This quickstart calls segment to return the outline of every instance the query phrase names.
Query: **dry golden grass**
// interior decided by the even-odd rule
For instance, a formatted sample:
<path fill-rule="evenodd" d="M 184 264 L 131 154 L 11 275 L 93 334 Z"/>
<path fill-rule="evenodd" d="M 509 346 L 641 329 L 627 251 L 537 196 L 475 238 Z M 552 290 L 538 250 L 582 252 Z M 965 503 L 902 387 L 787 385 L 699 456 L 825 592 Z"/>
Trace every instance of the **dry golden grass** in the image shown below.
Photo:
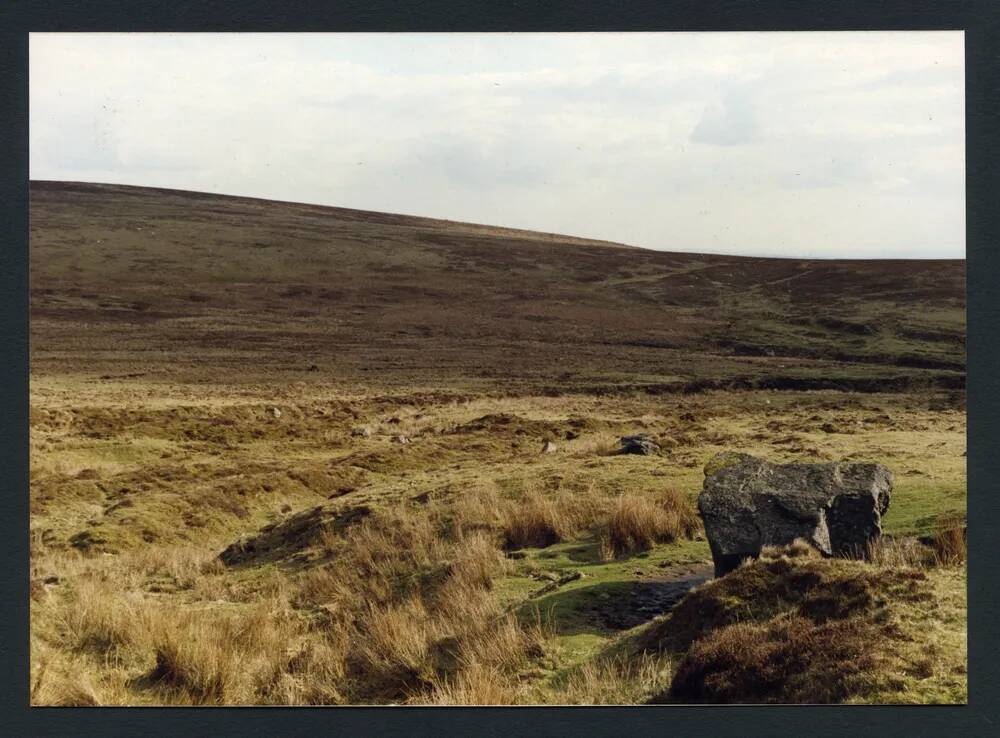
<path fill-rule="evenodd" d="M 599 433 L 589 435 L 570 441 L 567 445 L 570 452 L 576 457 L 609 456 L 617 453 L 619 445 L 619 436 L 612 433 Z"/>
<path fill-rule="evenodd" d="M 527 547 L 546 547 L 570 537 L 574 533 L 571 521 L 554 499 L 532 490 L 521 499 L 509 501 L 504 508 L 502 530 L 506 547 L 512 549 Z"/>
<path fill-rule="evenodd" d="M 460 692 L 470 699 L 497 699 L 512 694 L 517 675 L 541 655 L 547 635 L 537 626 L 522 623 L 502 608 L 491 592 L 494 580 L 508 570 L 497 535 L 482 528 L 453 535 L 453 519 L 439 505 L 398 506 L 381 510 L 356 525 L 321 537 L 318 545 L 330 563 L 308 569 L 299 576 L 263 578 L 247 593 L 218 581 L 226 572 L 218 559 L 193 550 L 152 548 L 115 557 L 117 575 L 97 566 L 98 560 L 76 553 L 36 558 L 38 574 L 59 567 L 75 582 L 57 594 L 42 591 L 35 628 L 83 664 L 94 658 L 115 661 L 115 668 L 90 666 L 75 673 L 52 665 L 51 650 L 39 651 L 32 695 L 42 703 L 120 704 L 129 700 L 128 690 L 108 685 L 129 683 L 153 701 L 174 704 L 289 704 L 445 700 Z M 203 605 L 197 608 L 162 608 L 156 593 L 168 585 L 171 592 L 186 592 Z M 483 689 L 487 673 L 495 688 L 488 698 Z M 207 599 L 219 593 L 228 599 L 219 602 Z M 98 684 L 88 675 L 102 673 Z"/>
<path fill-rule="evenodd" d="M 373 606 L 360 622 L 358 646 L 353 650 L 355 661 L 366 671 L 365 678 L 380 697 L 396 699 L 429 683 L 435 668 L 431 661 L 431 647 L 434 636 L 432 620 L 419 598 L 412 598 L 399 605 Z"/>
<path fill-rule="evenodd" d="M 663 654 L 641 653 L 625 655 L 620 654 L 587 662 L 572 671 L 548 696 L 548 701 L 557 704 L 586 705 L 614 705 L 643 703 L 669 685 L 672 664 L 671 657 Z"/>
<path fill-rule="evenodd" d="M 413 704 L 438 705 L 466 705 L 495 706 L 514 705 L 522 702 L 522 689 L 504 675 L 485 665 L 476 665 L 460 672 L 455 676 L 436 682 L 432 691 L 421 695 L 413 700 Z"/>
<path fill-rule="evenodd" d="M 932 547 L 939 561 L 948 565 L 961 565 L 966 561 L 966 529 L 964 525 L 950 525 L 937 533 L 932 539 Z"/>
<path fill-rule="evenodd" d="M 935 565 L 938 561 L 934 549 L 922 544 L 916 539 L 911 537 L 890 537 L 884 536 L 868 543 L 866 559 L 876 566 L 889 569 L 908 568 L 922 568 Z"/>
<path fill-rule="evenodd" d="M 602 423 L 670 427 L 678 408 L 646 412 L 649 398 L 506 398 L 442 404 L 431 409 L 390 411 L 380 400 L 377 418 L 402 417 L 387 427 L 429 434 L 411 445 L 390 444 L 386 437 L 350 441 L 326 423 L 329 398 L 319 393 L 306 405 L 289 391 L 280 402 L 288 424 L 324 418 L 288 431 L 245 403 L 261 393 L 196 405 L 178 389 L 168 401 L 151 401 L 148 407 L 179 414 L 169 425 L 150 427 L 143 432 L 173 435 L 169 443 L 140 445 L 139 457 L 130 457 L 114 433 L 131 433 L 128 413 L 102 404 L 93 422 L 112 426 L 108 440 L 83 439 L 61 425 L 32 453 L 45 459 L 33 481 L 32 564 L 33 704 L 350 704 L 396 702 L 430 704 L 586 703 L 607 704 L 641 701 L 663 690 L 673 655 L 614 660 L 597 656 L 615 633 L 603 634 L 583 650 L 568 649 L 558 621 L 544 628 L 514 618 L 538 583 L 527 574 L 535 567 L 558 574 L 581 566 L 622 567 L 599 574 L 614 583 L 632 577 L 627 555 L 690 536 L 697 530 L 692 491 L 701 480 L 699 459 L 731 434 L 745 435 L 765 421 L 737 414 L 754 411 L 751 399 L 725 395 L 726 417 L 697 411 L 705 430 L 685 428 L 669 458 L 602 456 L 620 432 L 590 433 L 559 443 L 560 453 L 541 455 L 533 440 L 522 442 L 520 421 L 554 425 L 570 417 L 603 415 Z M 231 542 L 318 506 L 371 507 L 371 514 L 289 543 L 286 551 L 247 565 L 225 566 L 217 556 Z M 470 441 L 433 431 L 504 413 L 514 417 Z M 509 549 L 569 541 L 584 543 L 567 558 L 567 548 L 513 553 Z M 78 550 L 66 543 L 81 530 L 108 543 Z M 352 399 L 366 423 L 376 427 L 364 396 Z M 603 533 L 610 560 L 589 562 Z M 960 664 L 940 665 L 948 648 L 933 658 L 934 678 Z M 562 613 L 579 618 L 577 596 L 571 592 Z M 73 392 L 97 401 L 92 386 L 73 384 Z M 204 440 L 182 440 L 192 422 Z M 935 636 L 950 645 L 954 621 Z M 685 542 L 677 551 L 697 552 L 699 543 Z M 664 489 L 673 482 L 685 491 L 680 497 Z M 174 456 L 164 460 L 148 454 L 158 448 Z M 724 402 L 698 398 L 704 410 Z M 889 566 L 889 552 L 882 551 L 879 566 Z M 577 586 L 559 584 L 553 597 Z M 824 433 L 822 442 L 849 441 Z M 121 405 L 131 396 L 119 386 Z M 548 679 L 558 669 L 567 679 Z"/>
<path fill-rule="evenodd" d="M 882 537 L 869 544 L 867 558 L 875 565 L 887 568 L 909 567 L 918 569 L 939 566 L 953 567 L 963 565 L 966 559 L 966 530 L 964 524 L 947 523 L 929 538 L 929 545 L 913 537 Z"/>
<path fill-rule="evenodd" d="M 30 688 L 30 700 L 32 704 L 75 707 L 98 706 L 102 704 L 102 699 L 92 682 L 91 677 L 86 666 L 82 666 L 79 660 L 72 660 L 58 654 L 49 649 L 45 649 L 36 643 L 32 643 L 33 660 L 36 665 L 33 671 Z"/>
<path fill-rule="evenodd" d="M 503 555 L 492 538 L 482 533 L 477 533 L 463 539 L 456 547 L 455 558 L 450 568 L 450 580 L 471 588 L 491 589 L 494 580 L 505 573 L 509 568 L 509 562 Z"/>
<path fill-rule="evenodd" d="M 682 493 L 672 488 L 655 497 L 630 495 L 623 495 L 618 498 L 602 534 L 602 550 L 607 558 L 615 558 L 636 552 L 649 550 L 655 543 L 669 543 L 679 538 L 692 536 L 699 527 L 699 521 L 691 503 Z"/>
<path fill-rule="evenodd" d="M 482 483 L 474 486 L 456 497 L 451 506 L 453 535 L 460 537 L 471 531 L 498 531 L 503 527 L 506 508 L 501 500 L 495 485 Z"/>

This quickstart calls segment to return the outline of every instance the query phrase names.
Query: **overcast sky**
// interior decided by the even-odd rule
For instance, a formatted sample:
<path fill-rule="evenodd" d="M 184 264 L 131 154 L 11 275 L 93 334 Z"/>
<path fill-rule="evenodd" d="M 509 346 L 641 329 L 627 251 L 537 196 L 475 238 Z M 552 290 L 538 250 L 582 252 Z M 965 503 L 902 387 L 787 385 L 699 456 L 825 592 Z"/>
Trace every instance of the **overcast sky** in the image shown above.
<path fill-rule="evenodd" d="M 30 165 L 32 178 L 150 185 L 413 214 L 603 238 L 655 249 L 786 256 L 891 257 L 965 257 L 963 35 L 959 32 L 859 33 L 544 34 L 32 34 L 30 46 Z"/>

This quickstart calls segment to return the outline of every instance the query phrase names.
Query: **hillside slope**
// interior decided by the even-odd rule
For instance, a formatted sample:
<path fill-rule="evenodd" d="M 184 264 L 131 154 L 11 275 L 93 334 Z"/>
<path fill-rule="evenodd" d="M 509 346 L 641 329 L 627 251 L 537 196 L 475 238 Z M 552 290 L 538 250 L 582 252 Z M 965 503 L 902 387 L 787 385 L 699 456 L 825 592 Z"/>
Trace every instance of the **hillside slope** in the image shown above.
<path fill-rule="evenodd" d="M 966 697 L 964 530 L 966 504 L 963 262 L 842 262 L 757 259 L 666 253 L 569 237 L 385 214 L 133 187 L 37 182 L 32 185 L 30 494 L 32 703 L 42 705 L 631 703 L 681 699 L 961 703 Z M 682 598 L 712 574 L 711 550 L 695 516 L 705 465 L 721 451 L 739 451 L 775 461 L 879 461 L 895 476 L 883 569 L 775 554 L 784 577 L 757 577 L 760 567 Z M 681 646 L 657 637 L 707 602 L 725 616 Z M 812 621 L 798 600 L 818 576 L 817 604 L 845 594 L 845 617 L 830 625 Z M 618 454 L 621 436 L 646 433 L 661 449 L 650 455 Z M 931 566 L 916 538 L 954 541 L 952 556 Z M 726 647 L 756 643 L 732 669 Z M 775 678 L 749 681 L 764 665 Z M 902 564 L 926 568 L 898 578 Z"/>
<path fill-rule="evenodd" d="M 31 290 L 33 370 L 118 375 L 137 372 L 172 380 L 197 379 L 238 366 L 242 380 L 255 381 L 284 372 L 294 378 L 381 385 L 436 385 L 558 392 L 640 388 L 655 391 L 747 384 L 791 388 L 827 386 L 866 390 L 931 385 L 957 388 L 964 385 L 964 261 L 830 261 L 771 259 L 660 252 L 570 237 L 389 214 L 149 188 L 40 181 L 31 185 Z"/>

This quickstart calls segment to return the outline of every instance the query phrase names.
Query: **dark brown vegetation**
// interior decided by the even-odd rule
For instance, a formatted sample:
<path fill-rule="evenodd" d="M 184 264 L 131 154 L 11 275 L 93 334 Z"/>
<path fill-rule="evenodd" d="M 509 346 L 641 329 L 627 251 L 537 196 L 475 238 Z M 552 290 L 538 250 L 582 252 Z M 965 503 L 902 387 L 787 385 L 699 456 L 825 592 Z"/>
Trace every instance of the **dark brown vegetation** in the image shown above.
<path fill-rule="evenodd" d="M 723 702 L 802 702 L 825 703 L 870 699 L 877 694 L 904 690 L 906 676 L 927 678 L 944 669 L 953 684 L 960 684 L 965 667 L 946 651 L 950 644 L 932 643 L 920 629 L 934 608 L 941 576 L 935 579 L 927 567 L 937 565 L 932 555 L 900 567 L 898 558 L 889 566 L 839 559 L 823 559 L 804 542 L 786 548 L 767 550 L 761 558 L 690 594 L 668 617 L 645 632 L 640 642 L 643 648 L 684 653 L 668 691 L 659 700 Z"/>
<path fill-rule="evenodd" d="M 686 391 L 733 388 L 899 390 L 931 386 L 961 389 L 964 375 L 964 262 L 780 260 L 659 252 L 569 237 L 386 214 L 174 191 L 109 185 L 33 182 L 31 196 L 33 366 L 36 371 L 79 370 L 78 355 L 86 351 L 88 370 L 112 378 L 138 374 L 149 380 L 187 381 L 214 367 L 243 382 L 272 381 L 276 372 L 302 382 L 340 381 L 458 389 L 559 392 Z"/>

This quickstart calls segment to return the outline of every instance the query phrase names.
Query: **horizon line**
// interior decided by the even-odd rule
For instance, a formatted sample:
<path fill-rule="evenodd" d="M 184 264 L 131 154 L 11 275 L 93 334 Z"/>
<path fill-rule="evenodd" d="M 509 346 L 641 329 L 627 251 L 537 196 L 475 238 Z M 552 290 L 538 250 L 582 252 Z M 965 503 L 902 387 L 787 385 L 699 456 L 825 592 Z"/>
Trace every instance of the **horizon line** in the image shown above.
<path fill-rule="evenodd" d="M 888 257 L 798 256 L 774 255 L 766 253 L 747 254 L 677 249 L 660 249 L 601 238 L 512 226 L 458 220 L 450 218 L 409 213 L 349 207 L 317 202 L 277 199 L 257 196 L 149 185 L 141 185 L 112 182 L 34 178 L 29 177 L 29 211 L 30 207 L 30 192 L 32 184 L 54 184 L 117 187 L 141 190 L 149 190 L 241 200 L 251 200 L 282 205 L 294 205 L 371 214 L 396 216 L 436 222 L 496 229 L 586 241 L 618 248 L 635 249 L 660 253 L 676 253 L 698 256 L 783 260 L 794 261 L 864 261 L 868 262 L 889 261 L 967 261 L 966 256 L 958 257 Z"/>

